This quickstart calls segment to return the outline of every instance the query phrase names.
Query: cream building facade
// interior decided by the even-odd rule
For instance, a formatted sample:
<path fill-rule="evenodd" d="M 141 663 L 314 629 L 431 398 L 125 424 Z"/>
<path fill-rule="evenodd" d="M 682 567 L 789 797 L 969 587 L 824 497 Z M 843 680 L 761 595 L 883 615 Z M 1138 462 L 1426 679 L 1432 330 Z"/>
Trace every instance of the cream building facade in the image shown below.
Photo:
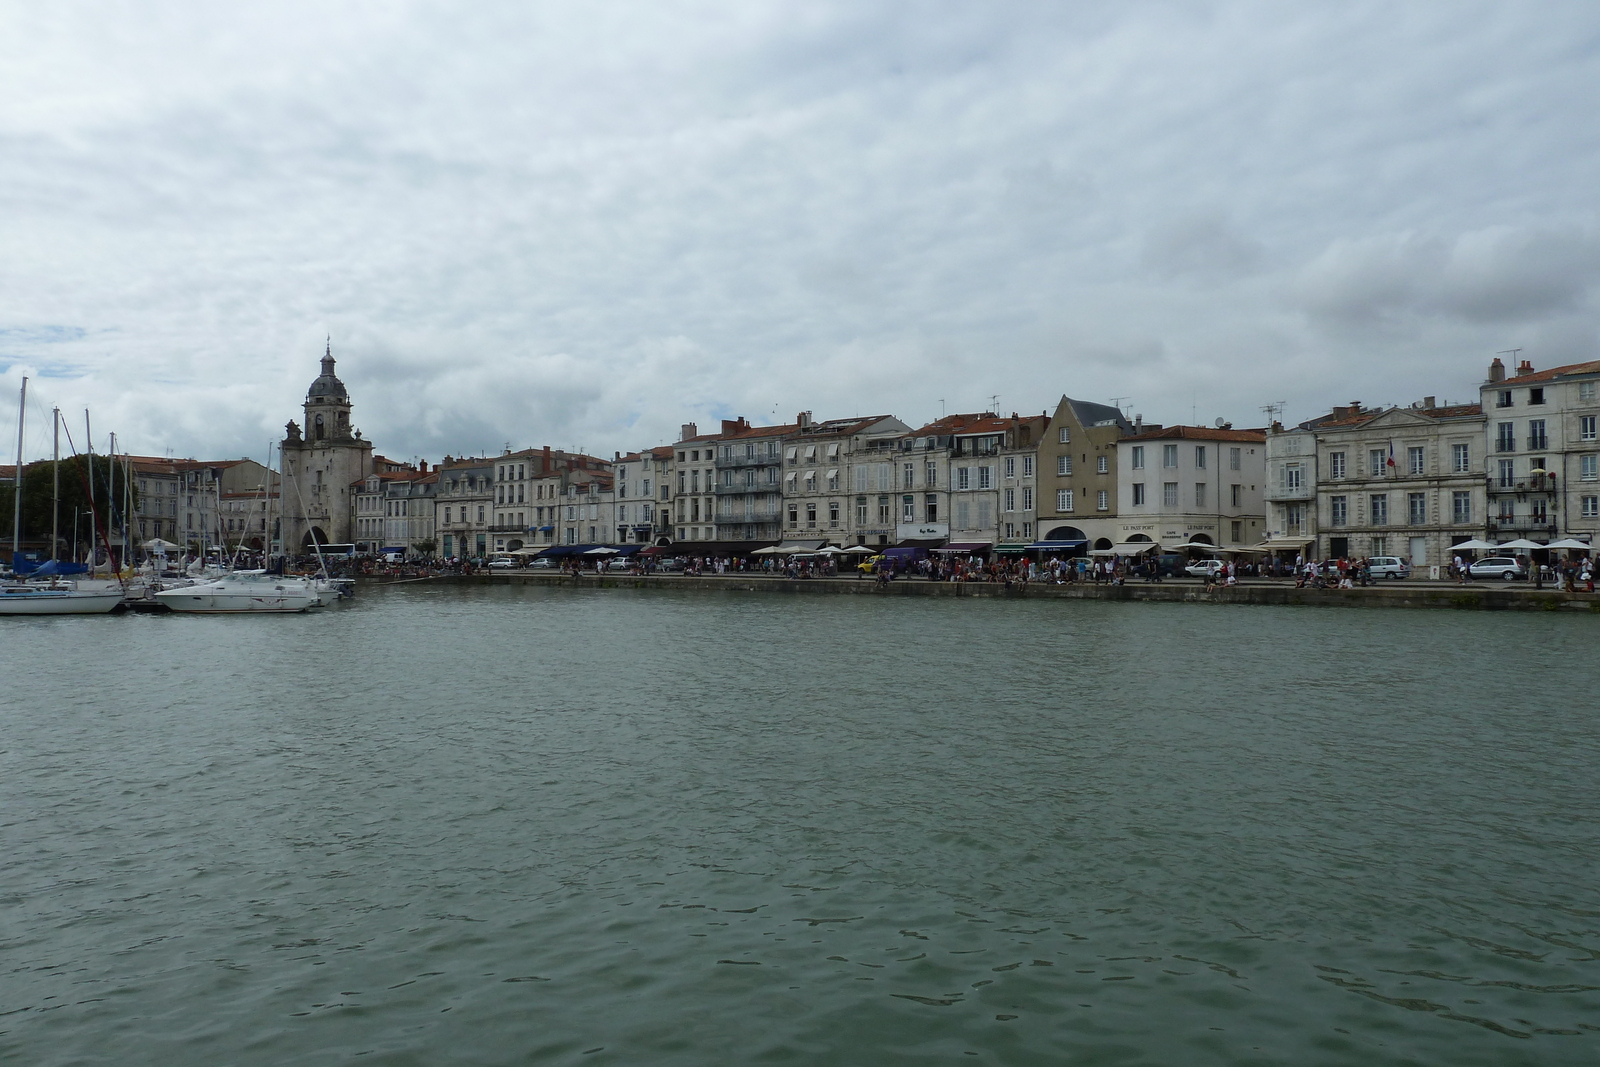
<path fill-rule="evenodd" d="M 355 514 L 353 490 L 373 469 L 372 443 L 363 439 L 351 423 L 351 402 L 346 387 L 336 375 L 330 344 L 321 363 L 321 372 L 309 387 L 304 406 L 305 432 L 291 420 L 281 447 L 283 474 L 283 542 L 290 553 L 307 551 L 314 537 L 320 544 L 354 542 L 352 525 Z"/>
<path fill-rule="evenodd" d="M 1173 426 L 1125 437 L 1117 443 L 1119 509 L 1117 542 L 1153 541 L 1168 545 L 1196 541 L 1220 546 L 1253 546 L 1260 543 L 1266 523 L 1263 491 L 1266 473 L 1266 432 L 1195 426 Z"/>
<path fill-rule="evenodd" d="M 1485 428 L 1485 449 L 1491 459 L 1487 474 L 1489 506 L 1486 529 L 1491 540 L 1529 539 L 1541 542 L 1569 537 L 1593 543 L 1600 532 L 1600 392 L 1600 360 L 1538 371 L 1526 360 L 1508 378 L 1501 360 L 1494 360 L 1480 389 Z"/>

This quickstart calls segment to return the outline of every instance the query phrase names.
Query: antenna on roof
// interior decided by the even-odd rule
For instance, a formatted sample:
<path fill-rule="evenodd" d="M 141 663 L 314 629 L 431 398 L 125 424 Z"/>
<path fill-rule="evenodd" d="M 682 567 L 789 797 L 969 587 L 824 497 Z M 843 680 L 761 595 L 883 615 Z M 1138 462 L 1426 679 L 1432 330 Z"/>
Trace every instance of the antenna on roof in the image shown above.
<path fill-rule="evenodd" d="M 1280 400 L 1262 406 L 1260 410 L 1264 412 L 1268 417 L 1269 424 L 1274 421 L 1277 421 L 1276 417 L 1282 414 L 1286 406 L 1286 401 Z"/>
<path fill-rule="evenodd" d="M 1111 403 L 1121 411 L 1127 404 L 1131 397 L 1114 397 L 1109 399 Z M 1122 413 L 1126 416 L 1126 411 Z"/>
<path fill-rule="evenodd" d="M 1514 359 L 1523 349 L 1520 347 L 1501 351 L 1495 353 L 1498 355 L 1504 355 L 1508 354 L 1512 355 Z"/>
<path fill-rule="evenodd" d="M 999 394 L 994 394 L 990 396 L 991 404 L 989 410 L 993 413 L 998 413 L 998 400 Z"/>

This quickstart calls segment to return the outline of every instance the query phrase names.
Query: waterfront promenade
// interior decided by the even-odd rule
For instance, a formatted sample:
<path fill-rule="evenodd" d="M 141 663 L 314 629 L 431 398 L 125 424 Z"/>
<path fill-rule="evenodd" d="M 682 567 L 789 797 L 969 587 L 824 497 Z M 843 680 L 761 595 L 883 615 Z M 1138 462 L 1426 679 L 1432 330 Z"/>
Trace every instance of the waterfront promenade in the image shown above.
<path fill-rule="evenodd" d="M 746 592 L 803 595 L 922 596 L 1168 602 L 1227 604 L 1600 612 L 1600 593 L 1568 593 L 1554 588 L 1537 589 L 1524 583 L 1395 582 L 1354 589 L 1296 587 L 1292 580 L 1248 580 L 1207 593 L 1204 582 L 1177 578 L 1153 584 L 1137 580 L 1120 585 L 1086 582 L 1059 584 L 1040 582 L 954 582 L 902 577 L 884 585 L 872 579 L 847 576 L 799 579 L 753 573 L 737 573 L 700 575 L 510 571 L 404 579 L 364 578 L 361 584 L 380 585 L 401 581 L 442 584 L 562 586 L 611 589 L 667 589 L 712 592 Z"/>

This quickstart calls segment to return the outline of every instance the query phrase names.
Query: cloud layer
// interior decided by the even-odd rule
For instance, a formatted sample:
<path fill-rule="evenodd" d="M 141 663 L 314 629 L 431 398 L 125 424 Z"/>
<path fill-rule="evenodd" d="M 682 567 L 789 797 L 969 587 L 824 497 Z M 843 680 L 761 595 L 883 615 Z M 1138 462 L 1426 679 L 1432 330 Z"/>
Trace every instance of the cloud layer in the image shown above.
<path fill-rule="evenodd" d="M 329 333 L 361 427 L 386 454 L 405 458 L 549 443 L 607 453 L 671 441 L 682 421 L 893 411 L 914 425 L 947 409 L 1041 410 L 1061 394 L 1125 398 L 1151 421 L 1261 421 L 1260 404 L 1287 398 L 1291 418 L 1349 399 L 1469 398 L 1494 351 L 1518 346 L 1541 367 L 1596 356 L 1600 157 L 1590 111 L 1600 80 L 1600 10 L 1585 4 L 1334 5 L 744 4 L 275 5 L 253 14 L 188 3 L 122 9 L 17 4 L 0 15 L 0 334 L 5 382 L 33 373 L 42 403 L 84 408 L 140 452 L 258 456 L 296 410 Z"/>

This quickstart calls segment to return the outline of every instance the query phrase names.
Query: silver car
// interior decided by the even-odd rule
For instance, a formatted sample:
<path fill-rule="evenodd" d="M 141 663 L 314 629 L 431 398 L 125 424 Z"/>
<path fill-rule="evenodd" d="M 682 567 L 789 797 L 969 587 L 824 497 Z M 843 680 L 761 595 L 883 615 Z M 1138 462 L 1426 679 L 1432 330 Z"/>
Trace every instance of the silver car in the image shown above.
<path fill-rule="evenodd" d="M 1527 579 L 1528 570 L 1517 560 L 1511 557 L 1488 557 L 1473 562 L 1467 567 L 1471 578 L 1499 578 L 1505 581 L 1511 581 L 1515 579 Z"/>
<path fill-rule="evenodd" d="M 1369 574 L 1375 579 L 1387 577 L 1393 579 L 1405 579 L 1411 577 L 1411 569 L 1408 564 L 1398 557 L 1386 556 L 1373 556 L 1368 559 Z"/>

